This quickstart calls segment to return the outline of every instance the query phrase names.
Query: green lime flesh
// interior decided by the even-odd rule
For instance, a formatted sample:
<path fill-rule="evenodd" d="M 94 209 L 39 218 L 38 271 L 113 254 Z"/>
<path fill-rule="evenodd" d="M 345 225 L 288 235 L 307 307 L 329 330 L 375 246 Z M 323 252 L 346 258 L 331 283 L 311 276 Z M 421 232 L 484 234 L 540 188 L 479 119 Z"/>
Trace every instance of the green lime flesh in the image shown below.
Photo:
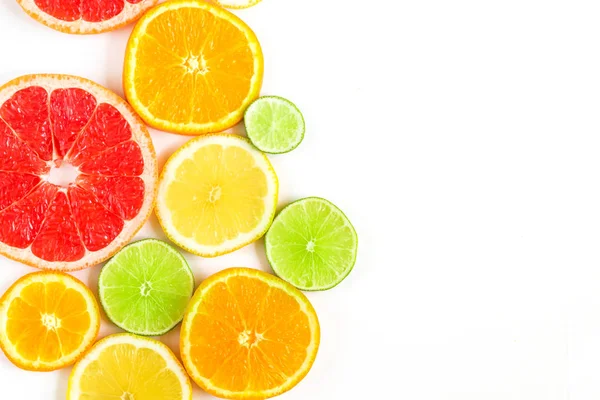
<path fill-rule="evenodd" d="M 109 319 L 119 327 L 129 332 L 141 335 L 152 336 L 162 335 L 176 326 L 183 318 L 185 310 L 194 290 L 194 278 L 191 270 L 183 256 L 175 248 L 164 242 L 153 239 L 146 239 L 128 245 L 119 252 L 103 267 L 99 279 L 99 296 L 101 304 Z"/>
<path fill-rule="evenodd" d="M 273 96 L 264 96 L 254 101 L 245 112 L 244 121 L 245 126 L 248 137 L 254 145 L 260 150 L 266 153 L 278 154 L 288 152 L 296 148 L 303 141 L 305 130 L 305 124 L 303 116 L 297 107 L 290 101 L 281 97 Z"/>
<path fill-rule="evenodd" d="M 346 278 L 353 268 L 356 261 L 358 242 L 356 231 L 342 211 L 330 202 L 324 199 L 312 197 L 294 202 L 283 209 L 275 219 L 265 238 L 266 251 L 267 257 L 274 271 L 278 276 L 300 289 L 308 291 L 327 290 L 337 285 Z"/>

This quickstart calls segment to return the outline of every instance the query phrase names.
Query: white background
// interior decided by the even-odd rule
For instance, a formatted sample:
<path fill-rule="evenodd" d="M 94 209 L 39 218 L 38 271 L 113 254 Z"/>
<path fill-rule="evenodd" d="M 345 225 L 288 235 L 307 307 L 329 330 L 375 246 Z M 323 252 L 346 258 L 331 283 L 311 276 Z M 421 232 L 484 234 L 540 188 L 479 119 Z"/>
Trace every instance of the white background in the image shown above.
<path fill-rule="evenodd" d="M 292 98 L 305 113 L 308 132 L 302 146 L 290 154 L 271 157 L 282 183 L 280 205 L 312 194 L 330 199 L 346 212 L 356 227 L 361 241 L 356 268 L 343 284 L 328 292 L 308 294 L 320 317 L 323 334 L 321 350 L 311 373 L 296 389 L 281 397 L 288 400 L 387 399 L 525 400 L 592 399 L 600 397 L 600 5 L 597 1 L 474 0 L 362 1 L 312 0 L 266 0 L 258 6 L 238 13 L 257 33 L 266 57 L 264 92 Z M 25 15 L 13 0 L 0 1 L 0 82 L 28 73 L 57 72 L 86 76 L 122 94 L 121 73 L 125 44 L 131 28 L 92 37 L 74 37 L 50 31 Z M 19 371 L 0 355 L 0 399 L 63 399 L 69 370 L 43 374 Z M 261 243 L 213 260 L 188 256 L 198 281 L 224 267 L 243 265 L 268 270 Z M 0 292 L 32 269 L 0 259 Z M 188 138 L 152 132 L 162 161 Z M 94 288 L 99 271 L 98 267 L 75 274 Z M 154 218 L 138 237 L 163 237 Z M 176 350 L 177 331 L 162 339 Z M 195 399 L 211 398 L 196 389 Z M 101 335 L 115 331 L 105 323 Z"/>

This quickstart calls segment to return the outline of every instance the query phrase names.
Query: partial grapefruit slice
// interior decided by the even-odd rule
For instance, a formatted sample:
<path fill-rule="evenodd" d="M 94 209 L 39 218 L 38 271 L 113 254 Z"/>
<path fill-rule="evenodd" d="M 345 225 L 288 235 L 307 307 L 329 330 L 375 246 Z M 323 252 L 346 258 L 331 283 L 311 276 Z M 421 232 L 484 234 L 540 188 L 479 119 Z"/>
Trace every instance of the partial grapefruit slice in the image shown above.
<path fill-rule="evenodd" d="M 115 94 L 92 82 L 78 77 L 59 75 L 29 75 L 12 81 L 0 88 L 0 252 L 8 257 L 39 268 L 67 271 L 85 268 L 108 259 L 128 242 L 147 219 L 154 203 L 157 177 L 156 156 L 147 129 L 126 103 Z"/>
<path fill-rule="evenodd" d="M 16 0 L 30 16 L 49 27 L 62 32 L 77 34 L 93 34 L 113 30 L 135 21 L 148 9 L 156 4 L 158 0 L 95 0 L 91 1 L 73 0 Z"/>

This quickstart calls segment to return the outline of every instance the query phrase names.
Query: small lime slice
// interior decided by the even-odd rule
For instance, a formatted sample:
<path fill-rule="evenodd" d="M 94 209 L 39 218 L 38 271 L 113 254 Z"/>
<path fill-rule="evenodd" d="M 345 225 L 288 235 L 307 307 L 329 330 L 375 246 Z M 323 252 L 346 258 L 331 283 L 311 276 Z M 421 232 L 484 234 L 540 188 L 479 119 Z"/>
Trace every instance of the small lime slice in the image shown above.
<path fill-rule="evenodd" d="M 146 239 L 128 245 L 115 255 L 103 268 L 99 277 L 99 295 L 100 301 L 109 319 L 119 327 L 129 332 L 141 335 L 152 336 L 161 335 L 171 330 L 182 320 L 186 307 L 192 296 L 194 287 L 194 278 L 191 270 L 183 256 L 175 248 L 164 242 L 153 239 Z"/>
<path fill-rule="evenodd" d="M 255 146 L 260 150 L 266 153 L 278 154 L 288 152 L 296 148 L 302 141 L 304 137 L 305 127 L 304 119 L 300 111 L 293 103 L 286 99 L 275 96 L 264 96 L 254 101 L 245 112 L 244 121 L 248 137 Z"/>
<path fill-rule="evenodd" d="M 275 273 L 281 278 L 302 290 L 312 291 L 329 289 L 337 285 L 346 278 L 353 268 L 356 260 L 358 244 L 358 239 L 355 229 L 342 211 L 330 202 L 324 199 L 312 197 L 294 202 L 283 209 L 275 219 L 265 238 L 267 257 Z"/>

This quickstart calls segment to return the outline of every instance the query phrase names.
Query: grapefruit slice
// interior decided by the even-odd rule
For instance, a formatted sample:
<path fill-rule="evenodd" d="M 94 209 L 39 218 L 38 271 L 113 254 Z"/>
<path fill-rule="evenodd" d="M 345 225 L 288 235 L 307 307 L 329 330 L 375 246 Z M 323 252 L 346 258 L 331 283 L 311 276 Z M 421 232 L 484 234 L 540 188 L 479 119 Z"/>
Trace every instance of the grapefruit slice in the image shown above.
<path fill-rule="evenodd" d="M 17 0 L 26 13 L 46 26 L 62 32 L 76 34 L 93 34 L 113 30 L 135 21 L 148 9 L 156 4 L 158 0 L 37 0 Z"/>
<path fill-rule="evenodd" d="M 0 88 L 0 252 L 8 257 L 38 268 L 67 271 L 83 269 L 108 259 L 128 242 L 149 217 L 155 198 L 157 175 L 156 156 L 147 129 L 126 103 L 114 93 L 90 81 L 78 77 L 61 75 L 30 75 L 13 80 Z"/>

